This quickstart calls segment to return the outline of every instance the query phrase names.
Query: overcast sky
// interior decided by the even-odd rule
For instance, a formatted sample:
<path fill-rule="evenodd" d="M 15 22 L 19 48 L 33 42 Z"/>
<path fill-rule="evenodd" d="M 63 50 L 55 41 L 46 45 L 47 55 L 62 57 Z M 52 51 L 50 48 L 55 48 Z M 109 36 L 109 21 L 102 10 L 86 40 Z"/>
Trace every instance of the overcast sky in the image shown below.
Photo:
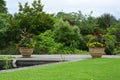
<path fill-rule="evenodd" d="M 67 12 L 77 12 L 79 9 L 84 15 L 86 14 L 88 15 L 92 10 L 93 12 L 92 16 L 99 16 L 104 13 L 108 13 L 113 14 L 116 18 L 120 18 L 120 0 L 41 0 L 43 5 L 44 5 L 44 6 L 43 10 L 48 13 L 56 13 L 60 11 Z M 30 3 L 34 1 L 32 0 L 6 0 L 8 9 L 9 12 L 13 14 L 13 13 L 18 12 L 18 2 L 21 2 L 23 5 L 25 2 L 29 2 Z"/>

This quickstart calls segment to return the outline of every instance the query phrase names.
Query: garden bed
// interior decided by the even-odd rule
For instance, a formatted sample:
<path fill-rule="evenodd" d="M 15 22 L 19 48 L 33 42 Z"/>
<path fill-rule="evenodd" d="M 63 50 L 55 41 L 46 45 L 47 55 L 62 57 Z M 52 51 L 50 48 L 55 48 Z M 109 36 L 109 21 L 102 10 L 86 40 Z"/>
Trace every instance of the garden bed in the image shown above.
<path fill-rule="evenodd" d="M 2 60 L 1 58 L 0 63 L 0 70 L 4 69 L 8 69 L 13 68 L 12 61 L 11 59 L 7 60 Z"/>
<path fill-rule="evenodd" d="M 0 56 L 0 70 L 4 69 L 8 69 L 13 68 L 13 67 L 12 63 L 13 65 L 12 61 L 13 63 L 13 58 L 14 58 L 16 57 L 8 56 Z"/>

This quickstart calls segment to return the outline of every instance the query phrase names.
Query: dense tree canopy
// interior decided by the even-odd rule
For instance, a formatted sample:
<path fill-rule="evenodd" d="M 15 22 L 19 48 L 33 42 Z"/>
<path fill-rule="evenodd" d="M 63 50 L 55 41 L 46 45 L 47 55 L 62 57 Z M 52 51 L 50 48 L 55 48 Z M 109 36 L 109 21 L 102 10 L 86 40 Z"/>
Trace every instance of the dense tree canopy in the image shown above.
<path fill-rule="evenodd" d="M 24 6 L 21 5 L 21 3 L 19 3 L 19 14 L 18 12 L 16 19 L 20 22 L 18 24 L 20 29 L 22 29 L 26 28 L 27 31 L 34 34 L 38 34 L 36 35 L 40 34 L 40 33 L 45 31 L 46 30 L 51 29 L 54 23 L 54 21 L 52 15 L 48 14 L 47 14 L 41 10 L 43 10 L 43 5 L 42 5 L 40 0 L 36 1 L 37 0 L 34 0 L 32 4 L 32 6 L 31 6 L 27 3 L 26 2 Z"/>
<path fill-rule="evenodd" d="M 4 0 L 0 0 L 0 13 L 7 13 L 6 1 Z"/>
<path fill-rule="evenodd" d="M 115 17 L 113 15 L 106 13 L 104 14 L 99 17 L 98 18 L 98 23 L 99 27 L 101 27 L 105 29 L 109 27 L 115 22 L 117 21 Z"/>

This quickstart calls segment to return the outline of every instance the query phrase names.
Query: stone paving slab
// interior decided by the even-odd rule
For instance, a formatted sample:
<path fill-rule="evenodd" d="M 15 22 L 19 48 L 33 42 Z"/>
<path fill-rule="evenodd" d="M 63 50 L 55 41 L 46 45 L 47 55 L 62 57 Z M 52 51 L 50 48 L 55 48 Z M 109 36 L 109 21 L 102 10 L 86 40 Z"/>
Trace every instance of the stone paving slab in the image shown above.
<path fill-rule="evenodd" d="M 24 58 L 17 56 L 17 58 L 15 59 L 20 60 L 60 60 L 58 61 L 62 60 L 66 60 L 69 61 L 78 60 L 91 58 L 91 56 L 89 55 L 32 55 L 31 58 Z"/>

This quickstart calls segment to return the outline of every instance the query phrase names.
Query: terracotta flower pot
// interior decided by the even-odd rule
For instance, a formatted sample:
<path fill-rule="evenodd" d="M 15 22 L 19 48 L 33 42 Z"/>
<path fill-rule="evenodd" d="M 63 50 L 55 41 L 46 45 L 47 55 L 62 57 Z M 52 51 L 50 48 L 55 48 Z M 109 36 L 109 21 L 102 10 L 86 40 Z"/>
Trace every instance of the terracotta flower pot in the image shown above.
<path fill-rule="evenodd" d="M 21 55 L 25 58 L 27 58 L 31 57 L 32 54 L 34 50 L 34 48 L 30 48 L 20 47 L 20 50 L 19 48 Z"/>
<path fill-rule="evenodd" d="M 104 53 L 105 48 L 89 48 L 89 51 L 93 59 L 94 58 L 101 58 Z"/>

